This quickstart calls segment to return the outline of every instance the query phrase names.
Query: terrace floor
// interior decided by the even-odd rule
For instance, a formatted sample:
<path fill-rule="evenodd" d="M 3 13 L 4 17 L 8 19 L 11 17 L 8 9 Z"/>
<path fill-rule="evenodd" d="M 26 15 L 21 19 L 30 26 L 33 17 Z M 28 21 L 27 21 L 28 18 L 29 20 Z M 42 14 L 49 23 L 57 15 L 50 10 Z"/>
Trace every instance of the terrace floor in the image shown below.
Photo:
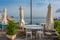
<path fill-rule="evenodd" d="M 28 37 L 28 40 L 58 40 L 54 38 L 53 39 L 53 35 L 51 36 L 47 36 L 45 33 L 45 37 L 40 39 L 38 38 L 35 39 L 35 38 L 34 34 L 32 39 L 29 38 L 31 37 Z M 17 32 L 17 36 L 15 40 L 26 40 L 26 36 L 25 35 L 21 35 L 19 31 Z M 6 35 L 5 32 L 0 31 L 0 40 L 7 40 L 6 36 L 4 35 Z M 48 37 L 49 37 L 49 38 L 48 39 Z"/>

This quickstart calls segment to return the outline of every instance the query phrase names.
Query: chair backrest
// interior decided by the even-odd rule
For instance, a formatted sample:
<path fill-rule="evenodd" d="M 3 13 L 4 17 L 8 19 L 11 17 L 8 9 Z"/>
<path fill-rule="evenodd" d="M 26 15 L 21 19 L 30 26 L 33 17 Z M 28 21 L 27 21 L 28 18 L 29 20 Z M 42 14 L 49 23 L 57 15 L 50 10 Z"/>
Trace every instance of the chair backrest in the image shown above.
<path fill-rule="evenodd" d="M 26 32 L 31 32 L 31 29 L 26 29 Z"/>
<path fill-rule="evenodd" d="M 45 23 L 41 23 L 41 26 L 45 27 L 47 25 Z"/>

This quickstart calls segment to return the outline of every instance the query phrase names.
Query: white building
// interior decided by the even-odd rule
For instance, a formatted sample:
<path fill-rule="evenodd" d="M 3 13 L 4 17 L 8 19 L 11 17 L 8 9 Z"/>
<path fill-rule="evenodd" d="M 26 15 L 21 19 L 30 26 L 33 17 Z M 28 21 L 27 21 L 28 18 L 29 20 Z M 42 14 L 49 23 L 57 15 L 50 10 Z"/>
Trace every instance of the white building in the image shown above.
<path fill-rule="evenodd" d="M 2 23 L 2 11 L 0 11 L 0 23 Z"/>

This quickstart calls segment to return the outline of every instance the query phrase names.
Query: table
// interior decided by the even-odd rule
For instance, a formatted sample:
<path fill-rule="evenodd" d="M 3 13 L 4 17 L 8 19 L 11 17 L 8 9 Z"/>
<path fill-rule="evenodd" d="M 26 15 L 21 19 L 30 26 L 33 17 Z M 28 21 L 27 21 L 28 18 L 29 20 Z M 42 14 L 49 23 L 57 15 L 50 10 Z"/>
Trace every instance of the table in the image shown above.
<path fill-rule="evenodd" d="M 24 25 L 24 28 L 27 29 L 35 30 L 35 39 L 36 37 L 36 31 L 41 30 L 39 29 L 43 29 L 43 27 L 39 25 Z"/>
<path fill-rule="evenodd" d="M 39 25 L 24 25 L 24 28 L 29 29 L 43 29 L 43 27 Z"/>

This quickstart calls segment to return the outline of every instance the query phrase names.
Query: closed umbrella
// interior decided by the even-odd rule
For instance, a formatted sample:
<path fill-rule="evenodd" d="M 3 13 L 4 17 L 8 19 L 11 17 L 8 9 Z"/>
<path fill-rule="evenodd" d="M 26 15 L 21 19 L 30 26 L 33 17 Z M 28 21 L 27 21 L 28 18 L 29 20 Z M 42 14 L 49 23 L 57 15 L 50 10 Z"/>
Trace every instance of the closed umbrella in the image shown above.
<path fill-rule="evenodd" d="M 52 10 L 51 4 L 49 4 L 48 7 L 48 12 L 46 18 L 46 29 L 51 30 L 55 29 L 54 28 L 54 23 L 53 19 Z"/>
<path fill-rule="evenodd" d="M 24 13 L 23 7 L 21 5 L 19 9 L 20 11 L 20 27 L 23 27 L 25 24 L 24 17 L 23 13 Z"/>
<path fill-rule="evenodd" d="M 3 11 L 4 15 L 3 13 L 3 19 L 2 23 L 5 25 L 7 25 L 7 20 L 6 16 L 7 10 L 5 7 Z"/>

